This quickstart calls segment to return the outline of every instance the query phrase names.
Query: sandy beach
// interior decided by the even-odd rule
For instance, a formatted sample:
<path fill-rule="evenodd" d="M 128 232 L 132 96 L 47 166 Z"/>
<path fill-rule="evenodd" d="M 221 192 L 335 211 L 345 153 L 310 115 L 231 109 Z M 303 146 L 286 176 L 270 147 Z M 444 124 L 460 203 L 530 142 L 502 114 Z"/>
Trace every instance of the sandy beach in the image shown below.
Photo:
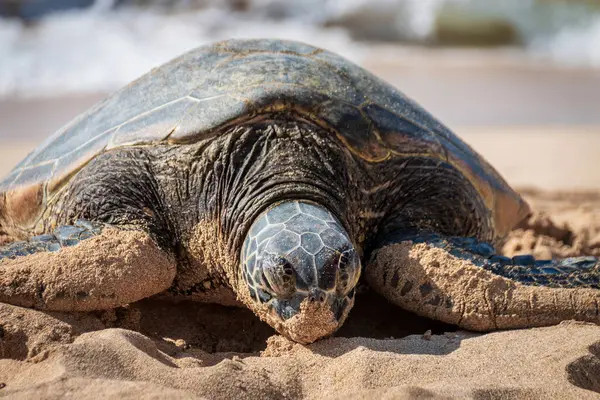
<path fill-rule="evenodd" d="M 240 398 L 322 399 L 349 398 L 411 398 L 536 399 L 557 398 L 588 399 L 600 398 L 600 326 L 570 320 L 551 327 L 478 334 L 416 316 L 395 307 L 369 289 L 357 296 L 357 303 L 347 322 L 335 336 L 304 347 L 281 337 L 247 310 L 189 302 L 176 303 L 158 299 L 149 299 L 107 312 L 75 313 L 44 312 L 0 304 L 0 397 L 13 398 L 111 398 L 204 398 L 217 399 Z M 523 194 L 534 210 L 532 218 L 518 227 L 497 248 L 507 255 L 532 254 L 542 258 L 600 254 L 600 127 L 596 98 L 599 92 L 590 89 L 600 75 L 595 71 L 563 73 L 559 80 L 551 72 L 535 79 L 531 71 L 514 72 L 506 84 L 494 78 L 505 75 L 507 70 L 476 67 L 495 95 L 480 104 L 482 89 L 475 84 L 468 87 L 460 101 L 453 105 L 450 97 L 471 73 L 440 67 L 430 74 L 417 73 L 413 66 L 395 66 L 413 71 L 411 75 L 385 64 L 373 68 L 402 87 L 411 86 L 415 97 L 450 126 L 469 144 L 491 162 L 504 177 Z M 1 100 L 0 176 L 5 174 L 43 138 L 105 95 L 98 94 L 55 99 Z M 538 84 L 550 93 L 563 93 L 563 97 L 551 98 L 535 91 Z M 534 94 L 512 97 L 512 89 L 536 94 L 540 102 L 533 104 Z M 448 82 L 441 96 L 435 83 Z M 533 86 L 523 88 L 523 81 Z M 578 97 L 579 103 L 568 107 Z"/>
<path fill-rule="evenodd" d="M 569 321 L 551 327 L 497 332 L 483 335 L 464 331 L 399 310 L 370 290 L 357 296 L 357 304 L 345 325 L 334 337 L 306 346 L 295 344 L 276 334 L 247 310 L 188 302 L 175 304 L 169 301 L 148 299 L 110 312 L 78 313 L 43 312 L 0 304 L 1 337 L 0 342 L 0 396 L 10 398 L 97 398 L 100 392 L 104 398 L 282 398 L 334 399 L 339 398 L 405 398 L 542 399 L 551 398 L 592 399 L 600 397 L 600 325 Z M 524 190 L 524 194 L 536 211 L 533 218 L 512 233 L 501 247 L 506 254 L 532 253 L 541 257 L 586 254 L 600 255 L 600 192 Z"/>

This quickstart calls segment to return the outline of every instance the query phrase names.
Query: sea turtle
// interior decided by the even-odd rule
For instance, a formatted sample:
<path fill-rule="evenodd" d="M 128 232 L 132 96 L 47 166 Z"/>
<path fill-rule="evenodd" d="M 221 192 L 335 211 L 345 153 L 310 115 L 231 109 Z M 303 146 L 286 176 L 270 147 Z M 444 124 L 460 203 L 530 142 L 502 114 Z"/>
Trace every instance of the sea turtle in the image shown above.
<path fill-rule="evenodd" d="M 530 257 L 507 258 L 495 254 L 492 242 L 505 234 L 530 213 L 528 205 L 485 160 L 437 120 L 395 88 L 336 54 L 298 42 L 279 40 L 230 40 L 197 48 L 141 77 L 69 123 L 32 152 L 0 183 L 0 228 L 21 241 L 0 248 L 0 301 L 47 310 L 81 311 L 112 308 L 162 292 L 220 302 L 239 301 L 284 335 L 304 344 L 333 333 L 344 321 L 353 304 L 361 271 L 373 287 L 397 304 L 434 318 L 450 321 L 467 328 L 522 327 L 555 323 L 566 317 L 598 321 L 599 267 L 595 257 L 540 262 Z M 433 298 L 431 284 L 413 285 L 401 261 L 372 262 L 382 249 L 401 242 L 424 243 L 472 263 L 486 277 L 501 277 L 505 285 L 519 285 L 547 290 L 571 290 L 568 301 L 557 295 L 551 308 L 529 299 L 529 315 L 511 322 L 477 325 L 459 317 L 483 305 L 464 303 L 457 309 L 456 299 L 445 296 L 443 286 Z M 122 232 L 139 235 L 126 246 L 154 245 L 152 252 L 134 251 L 125 257 L 118 254 Z M 85 251 L 101 246 L 92 263 L 76 261 L 79 249 L 95 240 Z M 113 271 L 127 270 L 142 259 L 141 268 L 116 276 Z M 582 293 L 594 301 L 575 306 Z M 53 270 L 54 275 L 36 274 L 36 267 Z M 478 318 L 485 321 L 495 317 L 481 312 Z M 414 298 L 429 306 L 415 307 Z M 469 286 L 452 289 L 469 292 Z M 57 257 L 68 251 L 71 258 Z M 401 300 L 410 295 L 414 303 Z"/>

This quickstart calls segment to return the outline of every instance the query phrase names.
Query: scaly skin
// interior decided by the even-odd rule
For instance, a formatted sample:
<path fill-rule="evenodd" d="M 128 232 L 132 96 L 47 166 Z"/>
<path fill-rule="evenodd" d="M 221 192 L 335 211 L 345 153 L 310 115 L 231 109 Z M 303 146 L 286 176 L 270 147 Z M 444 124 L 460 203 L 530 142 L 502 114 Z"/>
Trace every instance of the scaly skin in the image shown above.
<path fill-rule="evenodd" d="M 71 226 L 61 226 L 53 230 L 52 233 L 31 237 L 26 241 L 20 241 L 11 243 L 0 248 L 0 261 L 4 259 L 13 259 L 41 252 L 56 252 L 63 248 L 77 245 L 81 241 L 97 235 L 101 232 L 103 226 L 97 223 L 93 223 L 83 220 L 78 220 Z"/>

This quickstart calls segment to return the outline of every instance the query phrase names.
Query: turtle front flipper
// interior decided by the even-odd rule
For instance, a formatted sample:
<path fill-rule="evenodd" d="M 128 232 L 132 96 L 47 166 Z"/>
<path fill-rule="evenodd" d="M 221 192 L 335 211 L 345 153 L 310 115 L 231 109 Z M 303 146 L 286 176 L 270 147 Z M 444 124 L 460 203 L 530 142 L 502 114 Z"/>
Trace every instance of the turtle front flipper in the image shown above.
<path fill-rule="evenodd" d="M 32 237 L 27 241 L 13 243 L 0 248 L 0 301 L 15 305 L 53 311 L 88 311 L 114 308 L 161 292 L 170 287 L 175 276 L 176 266 L 174 259 L 162 250 L 146 232 L 139 230 L 126 230 L 85 221 L 79 221 L 73 225 L 59 227 L 51 234 Z"/>
<path fill-rule="evenodd" d="M 447 237 L 435 234 L 420 234 L 409 236 L 399 236 L 392 241 L 388 241 L 373 252 L 365 273 L 368 283 L 392 302 L 408 310 L 427 317 L 458 325 L 465 329 L 484 331 L 554 325 L 569 319 L 600 323 L 600 261 L 595 257 L 582 257 L 560 260 L 536 260 L 530 256 L 521 256 L 510 258 L 496 255 L 491 245 L 471 238 Z"/>
<path fill-rule="evenodd" d="M 47 251 L 52 252 L 57 251 L 64 247 L 68 247 L 76 245 L 81 241 L 99 234 L 102 230 L 103 225 L 82 220 L 78 220 L 74 225 L 61 226 L 54 230 L 52 234 L 46 234 L 32 237 L 25 241 L 15 242 L 0 248 L 0 261 L 7 258 L 12 259 L 18 257 Z"/>

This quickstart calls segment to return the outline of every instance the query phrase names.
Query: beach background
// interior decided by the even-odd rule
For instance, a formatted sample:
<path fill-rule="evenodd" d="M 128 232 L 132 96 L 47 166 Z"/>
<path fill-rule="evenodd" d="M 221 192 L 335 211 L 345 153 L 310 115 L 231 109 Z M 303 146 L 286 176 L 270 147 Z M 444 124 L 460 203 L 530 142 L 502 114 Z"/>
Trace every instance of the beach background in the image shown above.
<path fill-rule="evenodd" d="M 534 218 L 514 232 L 501 248 L 509 255 L 528 252 L 546 257 L 600 253 L 600 2 L 593 0 L 508 0 L 501 2 L 478 0 L 294 0 L 178 0 L 1 0 L 0 11 L 0 176 L 5 174 L 48 135 L 99 100 L 154 67 L 200 44 L 233 37 L 277 37 L 304 41 L 340 53 L 398 87 L 450 127 L 494 165 L 510 184 L 522 191 L 535 210 Z M 561 398 L 597 398 L 600 394 L 600 327 L 570 322 L 557 327 L 480 335 L 462 332 L 398 312 L 379 298 L 357 298 L 358 305 L 339 337 L 306 347 L 289 344 L 245 312 L 216 308 L 146 302 L 116 316 L 72 316 L 45 314 L 0 304 L 0 396 L 57 398 L 63 395 L 129 397 L 224 398 L 236 395 L 288 398 L 383 397 Z"/>
<path fill-rule="evenodd" d="M 37 143 L 100 99 L 156 66 L 198 45 L 233 37 L 278 37 L 304 41 L 338 52 L 397 86 L 474 146 L 513 184 L 546 188 L 600 188 L 600 174 L 591 173 L 600 167 L 600 158 L 594 156 L 598 144 L 600 120 L 600 2 L 593 0 L 510 0 L 499 3 L 482 0 L 305 0 L 292 2 L 272 0 L 2 0 L 0 8 L 0 74 L 0 174 L 5 174 Z"/>

